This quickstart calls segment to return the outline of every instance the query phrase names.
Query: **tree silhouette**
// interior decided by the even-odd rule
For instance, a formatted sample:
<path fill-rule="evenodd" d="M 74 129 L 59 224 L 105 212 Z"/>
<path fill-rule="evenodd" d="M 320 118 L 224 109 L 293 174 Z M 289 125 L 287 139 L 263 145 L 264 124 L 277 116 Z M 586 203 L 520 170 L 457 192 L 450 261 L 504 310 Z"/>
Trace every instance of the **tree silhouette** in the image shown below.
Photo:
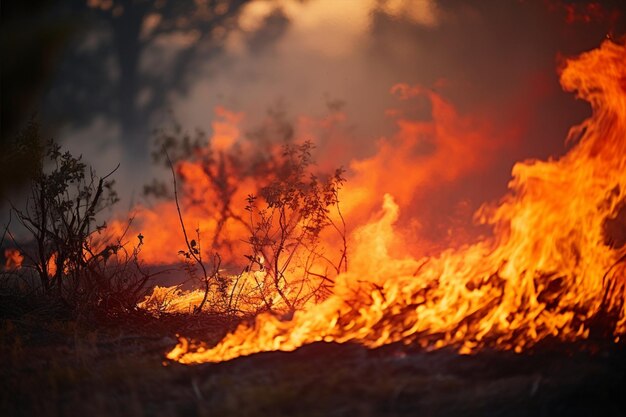
<path fill-rule="evenodd" d="M 52 120 L 70 121 L 74 126 L 83 126 L 93 121 L 97 115 L 119 123 L 120 132 L 133 160 L 142 159 L 148 156 L 148 128 L 155 113 L 166 108 L 168 95 L 174 91 L 185 92 L 197 73 L 200 61 L 220 52 L 223 37 L 237 26 L 236 18 L 247 0 L 220 1 L 216 0 L 197 1 L 193 0 L 74 0 L 62 10 L 80 23 L 80 39 L 73 40 L 59 69 L 57 78 L 45 100 L 46 116 Z M 157 54 L 168 48 L 169 58 L 166 64 L 162 59 L 155 65 L 141 64 L 150 52 Z"/>

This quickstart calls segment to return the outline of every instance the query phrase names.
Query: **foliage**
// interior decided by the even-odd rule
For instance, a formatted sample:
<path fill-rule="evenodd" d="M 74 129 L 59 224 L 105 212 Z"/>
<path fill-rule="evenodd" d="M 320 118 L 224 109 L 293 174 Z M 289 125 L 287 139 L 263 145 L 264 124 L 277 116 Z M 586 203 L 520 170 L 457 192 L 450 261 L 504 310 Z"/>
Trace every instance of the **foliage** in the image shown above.
<path fill-rule="evenodd" d="M 70 113 L 74 125 L 87 125 L 99 116 L 117 122 L 133 159 L 143 158 L 147 149 L 145 130 L 153 118 L 168 107 L 171 94 L 175 92 L 184 93 L 200 73 L 198 69 L 204 58 L 221 50 L 224 37 L 237 28 L 236 20 L 247 0 L 214 1 L 176 0 L 117 0 L 99 1 L 71 0 L 57 5 L 52 11 L 59 19 L 75 23 L 77 27 L 71 43 L 67 45 L 63 59 L 55 69 L 55 80 L 44 100 L 47 113 L 53 118 L 65 120 Z M 160 65 L 141 65 L 146 56 L 157 59 Z M 164 57 L 160 52 L 164 43 L 175 52 Z M 189 40 L 182 43 L 169 41 L 182 36 Z M 87 48 L 84 41 L 89 39 Z M 102 65 L 103 61 L 112 65 Z M 101 88 L 104 84 L 111 88 Z"/>
<path fill-rule="evenodd" d="M 186 247 L 178 252 L 183 258 L 188 275 L 203 287 L 205 295 L 195 311 L 204 308 L 207 299 L 211 300 L 210 310 L 244 315 L 253 314 L 262 310 L 294 311 L 313 298 L 318 301 L 326 295 L 333 283 L 332 277 L 347 268 L 347 249 L 344 220 L 340 210 L 338 194 L 345 180 L 341 167 L 331 174 L 320 175 L 315 172 L 313 157 L 314 144 L 309 141 L 299 145 L 293 144 L 290 134 L 284 137 L 287 141 L 279 152 L 275 143 L 255 139 L 256 147 L 243 153 L 236 142 L 228 149 L 217 149 L 201 130 L 191 135 L 175 123 L 173 128 L 159 130 L 156 135 L 157 143 L 161 148 L 152 155 L 156 163 L 166 162 L 172 173 L 174 189 L 171 193 L 165 184 L 155 181 L 144 189 L 146 193 L 159 197 L 167 197 L 172 194 L 176 203 Z M 188 235 L 181 209 L 181 203 L 204 212 L 205 217 L 216 219 L 216 227 L 211 231 L 210 244 L 202 249 L 200 229 L 196 229 L 193 237 Z M 338 234 L 341 247 L 339 255 L 326 253 L 319 237 L 327 230 Z M 243 267 L 241 274 L 227 277 L 219 272 L 223 258 Z M 222 236 L 226 223 L 243 225 L 248 230 L 249 236 Z M 254 194 L 248 196 L 245 207 L 239 205 L 236 196 L 242 183 L 253 184 Z M 243 266 L 236 261 L 243 258 L 241 250 L 233 253 L 234 239 L 244 239 L 248 253 L 244 252 L 246 261 Z M 193 165 L 195 175 L 200 172 L 201 178 L 185 176 L 185 164 Z M 284 119 L 280 118 L 270 124 L 286 132 Z"/>
<path fill-rule="evenodd" d="M 212 251 L 231 251 L 232 247 L 229 238 L 223 235 L 224 228 L 228 221 L 233 221 L 245 224 L 244 220 L 238 215 L 233 203 L 233 198 L 242 182 L 258 173 L 257 169 L 260 164 L 254 164 L 244 158 L 237 148 L 231 152 L 218 152 L 214 150 L 205 133 L 201 130 L 197 130 L 193 133 L 185 132 L 179 123 L 175 121 L 170 129 L 158 129 L 155 133 L 155 150 L 152 154 L 153 160 L 156 164 L 163 164 L 174 169 L 182 181 L 181 193 L 186 203 L 203 209 L 206 216 L 215 219 L 217 226 L 211 238 L 210 247 Z M 182 173 L 180 168 L 183 161 L 201 166 L 206 186 L 199 190 L 197 183 L 193 183 Z M 159 198 L 173 198 L 173 193 L 165 182 L 154 179 L 150 184 L 144 186 L 144 195 Z M 251 165 L 255 167 L 249 169 L 243 168 Z"/>
<path fill-rule="evenodd" d="M 225 254 L 233 251 L 235 246 L 232 238 L 224 233 L 226 226 L 233 223 L 247 227 L 248 222 L 242 209 L 243 200 L 236 198 L 242 184 L 255 183 L 258 190 L 270 181 L 278 166 L 282 165 L 281 156 L 276 150 L 278 140 L 287 144 L 293 142 L 293 126 L 281 108 L 271 108 L 268 112 L 268 118 L 261 126 L 247 133 L 244 140 L 235 142 L 228 149 L 220 149 L 200 128 L 192 132 L 185 130 L 172 114 L 172 124 L 154 131 L 154 150 L 152 154 L 153 162 L 169 169 L 171 163 L 180 181 L 180 195 L 183 205 L 192 205 L 197 212 L 201 208 L 205 217 L 215 219 L 217 226 L 205 248 Z M 161 199 L 172 199 L 174 195 L 170 182 L 154 179 L 144 187 L 144 195 Z M 189 178 L 183 169 L 184 164 L 200 167 L 202 178 Z"/>
<path fill-rule="evenodd" d="M 309 140 L 301 145 L 285 145 L 283 152 L 283 161 L 271 183 L 260 190 L 261 203 L 257 196 L 249 195 L 247 199 L 251 234 L 248 243 L 253 253 L 248 256 L 250 267 L 256 266 L 265 272 L 265 277 L 290 311 L 294 311 L 298 306 L 317 294 L 320 289 L 328 288 L 332 281 L 329 277 L 328 266 L 332 266 L 337 273 L 345 266 L 346 258 L 345 239 L 341 257 L 336 265 L 324 254 L 320 242 L 320 233 L 329 226 L 333 226 L 345 237 L 345 231 L 337 227 L 331 216 L 331 208 L 339 209 L 338 193 L 344 182 L 343 171 L 340 167 L 330 176 L 322 180 L 309 170 L 312 163 L 311 153 L 314 146 Z M 270 298 L 265 298 L 264 302 L 270 310 L 273 303 Z M 259 283 L 259 287 L 266 287 L 268 283 Z M 321 260 L 326 269 L 319 269 Z M 293 281 L 294 276 L 299 278 Z"/>
<path fill-rule="evenodd" d="M 19 208 L 12 204 L 12 209 L 21 225 L 33 241 L 27 244 L 20 243 L 10 230 L 8 234 L 26 259 L 25 267 L 34 270 L 39 279 L 39 290 L 74 308 L 100 306 L 108 308 L 133 309 L 137 300 L 141 298 L 150 275 L 142 271 L 138 258 L 142 242 L 140 237 L 137 245 L 129 249 L 127 242 L 123 242 L 124 236 L 113 238 L 104 233 L 107 227 L 106 223 L 97 221 L 99 214 L 105 209 L 114 205 L 118 200 L 113 181 L 109 179 L 115 170 L 101 178 L 82 161 L 81 157 L 75 157 L 67 151 L 63 152 L 60 146 L 50 139 L 45 148 L 45 156 L 39 160 L 38 172 L 32 182 L 24 207 Z"/>

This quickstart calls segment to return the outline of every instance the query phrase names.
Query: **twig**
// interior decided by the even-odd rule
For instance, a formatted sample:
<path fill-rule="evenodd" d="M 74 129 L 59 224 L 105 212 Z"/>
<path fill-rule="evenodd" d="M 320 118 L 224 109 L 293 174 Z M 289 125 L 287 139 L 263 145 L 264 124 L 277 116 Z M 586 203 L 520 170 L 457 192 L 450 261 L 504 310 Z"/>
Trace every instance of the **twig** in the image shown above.
<path fill-rule="evenodd" d="M 201 260 L 195 252 L 197 249 L 191 245 L 184 222 L 180 207 L 177 189 L 177 182 L 173 164 L 165 147 L 162 148 L 165 154 L 172 174 L 174 190 L 174 197 L 178 215 L 185 241 L 188 250 L 188 254 L 192 257 L 201 268 L 204 276 L 205 292 L 203 299 L 200 304 L 193 312 L 199 313 L 202 309 L 208 297 L 209 285 L 209 277 L 206 268 Z"/>

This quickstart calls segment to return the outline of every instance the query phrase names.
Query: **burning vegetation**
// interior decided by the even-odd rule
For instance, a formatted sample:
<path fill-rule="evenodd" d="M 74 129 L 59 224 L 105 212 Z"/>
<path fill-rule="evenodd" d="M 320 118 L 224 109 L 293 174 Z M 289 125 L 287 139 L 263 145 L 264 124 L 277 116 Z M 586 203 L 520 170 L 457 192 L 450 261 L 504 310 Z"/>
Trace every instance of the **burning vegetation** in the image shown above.
<path fill-rule="evenodd" d="M 560 76 L 563 88 L 592 104 L 593 116 L 571 130 L 568 140 L 576 144 L 559 160 L 522 162 L 514 167 L 509 193 L 497 206 L 484 206 L 476 217 L 494 228 L 494 237 L 454 250 L 445 251 L 438 256 L 419 259 L 395 256 L 388 248 L 399 239 L 393 230 L 399 209 L 392 195 L 385 196 L 382 212 L 377 220 L 358 228 L 350 237 L 349 268 L 335 277 L 331 295 L 322 302 L 295 313 L 290 321 L 273 314 L 262 314 L 251 324 L 244 324 L 214 347 L 183 340 L 167 357 L 184 363 L 215 362 L 263 351 L 292 350 L 315 341 L 356 342 L 372 347 L 398 342 L 420 345 L 429 349 L 452 345 L 462 353 L 469 353 L 486 346 L 522 352 L 549 336 L 568 341 L 588 338 L 593 331 L 618 340 L 626 329 L 624 247 L 610 244 L 606 224 L 619 214 L 626 192 L 626 96 L 625 73 L 626 52 L 625 47 L 606 40 L 600 48 L 567 61 Z"/>
<path fill-rule="evenodd" d="M 450 228 L 443 248 L 424 237 L 412 210 L 432 189 L 483 168 L 501 146 L 486 138 L 496 134 L 488 122 L 461 114 L 436 91 L 400 83 L 390 89 L 399 101 L 425 100 L 431 119 L 414 121 L 397 109 L 388 110 L 397 128 L 396 135 L 379 141 L 374 156 L 353 160 L 346 169 L 334 166 L 335 159 L 321 160 L 314 139 L 302 138 L 276 113 L 269 124 L 253 134 L 254 141 L 243 141 L 240 126 L 244 115 L 218 106 L 210 138 L 200 131 L 189 135 L 178 125 L 157 132 L 154 161 L 168 169 L 172 178 L 156 179 L 144 188 L 154 204 L 134 206 L 130 219 L 105 220 L 106 210 L 118 202 L 111 172 L 101 178 L 81 160 L 51 141 L 38 149 L 40 163 L 23 206 L 11 205 L 11 212 L 26 240 L 20 238 L 9 223 L 3 233 L 2 291 L 13 284 L 24 301 L 40 296 L 60 309 L 79 317 L 101 315 L 113 321 L 128 317 L 139 322 L 166 326 L 168 336 L 183 334 L 177 341 L 169 337 L 149 342 L 161 372 L 168 372 L 160 363 L 193 375 L 192 390 L 199 402 L 206 402 L 202 392 L 226 390 L 229 379 L 217 371 L 200 389 L 195 378 L 208 368 L 177 365 L 228 361 L 262 352 L 272 352 L 262 358 L 301 358 L 327 348 L 332 362 L 354 364 L 333 356 L 337 345 L 368 359 L 363 375 L 375 368 L 385 378 L 403 366 L 397 362 L 409 350 L 440 360 L 469 357 L 478 368 L 489 351 L 508 363 L 543 343 L 554 341 L 563 346 L 592 339 L 609 346 L 623 346 L 626 325 L 626 44 L 607 40 L 595 49 L 564 61 L 559 71 L 562 88 L 590 104 L 592 115 L 568 133 L 569 152 L 557 159 L 516 162 L 506 195 L 498 202 L 483 204 L 472 218 L 490 233 L 478 236 Z M 343 118 L 339 110 L 324 120 L 305 120 L 310 131 L 336 123 Z M 85 356 L 107 344 L 128 345 L 123 336 L 100 343 L 99 335 L 91 333 L 92 343 Z M 534 397 L 543 380 L 533 375 L 524 380 Z M 318 362 L 296 365 L 297 371 L 315 375 Z M 400 349 L 379 358 L 370 350 L 390 345 Z M 218 368 L 239 370 L 251 357 Z M 7 336 L 17 332 L 8 320 L 0 330 Z M 337 373 L 337 381 L 350 380 L 355 373 Z M 568 375 L 553 370 L 555 381 L 567 381 Z M 10 354 L 19 357 L 20 343 L 18 336 Z M 229 409 L 230 404 L 214 406 L 215 410 Z M 415 369 L 434 370 L 416 362 Z M 394 402 L 403 388 L 394 389 Z M 220 330 L 201 327 L 208 322 Z"/>
<path fill-rule="evenodd" d="M 258 140 L 256 145 L 238 141 L 240 115 L 219 108 L 212 137 L 186 135 L 178 125 L 172 131 L 160 130 L 155 160 L 172 168 L 173 188 L 156 180 L 145 191 L 162 198 L 154 207 L 137 208 L 131 222 L 94 223 L 98 212 L 117 201 L 111 182 L 88 171 L 86 165 L 51 143 L 46 152 L 53 166 L 36 178 L 25 210 L 13 208 L 19 221 L 35 240 L 34 251 L 6 249 L 6 271 L 20 268 L 25 257 L 45 292 L 57 294 L 64 303 L 148 310 L 154 314 L 207 312 L 234 318 L 253 318 L 214 346 L 184 339 L 166 357 L 184 363 L 216 362 L 264 351 L 289 351 L 313 342 L 355 342 L 371 348 L 398 342 L 431 350 L 451 345 L 461 353 L 471 353 L 485 347 L 523 352 L 546 338 L 571 341 L 597 336 L 619 340 L 626 330 L 626 249 L 618 237 L 626 192 L 625 46 L 607 40 L 597 49 L 566 61 L 561 72 L 562 87 L 592 104 L 593 115 L 570 131 L 568 141 L 574 146 L 559 160 L 521 162 L 514 166 L 508 194 L 497 204 L 483 206 L 475 215 L 478 222 L 493 227 L 493 236 L 430 256 L 418 256 L 396 226 L 400 211 L 430 171 L 437 171 L 447 158 L 465 158 L 467 166 L 455 164 L 458 171 L 480 163 L 466 146 L 480 147 L 480 139 L 457 145 L 450 139 L 459 125 L 470 137 L 477 136 L 442 98 L 419 88 L 399 85 L 392 90 L 403 99 L 425 94 L 432 105 L 434 124 L 400 121 L 400 153 L 382 142 L 377 157 L 353 163 L 350 174 L 339 168 L 329 175 L 314 169 L 312 142 L 279 146 Z M 407 137 L 438 136 L 440 155 L 430 156 L 435 166 L 415 170 L 384 194 L 381 211 L 365 215 L 383 197 L 377 175 L 400 179 L 411 160 L 406 159 Z M 180 261 L 184 263 L 183 271 L 198 289 L 157 286 L 141 301 L 152 275 L 144 266 Z M 171 242 L 179 242 L 178 259 L 171 249 Z M 355 217 L 357 226 L 346 228 Z"/>

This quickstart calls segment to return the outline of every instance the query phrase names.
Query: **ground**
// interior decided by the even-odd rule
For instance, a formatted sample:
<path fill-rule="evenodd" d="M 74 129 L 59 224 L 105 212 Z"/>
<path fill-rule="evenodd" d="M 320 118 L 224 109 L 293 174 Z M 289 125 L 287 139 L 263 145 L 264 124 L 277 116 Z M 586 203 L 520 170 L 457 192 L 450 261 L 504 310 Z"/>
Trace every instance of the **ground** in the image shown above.
<path fill-rule="evenodd" d="M 1 407 L 3 416 L 359 416 L 623 416 L 626 412 L 626 345 L 609 343 L 555 344 L 520 355 L 509 352 L 485 351 L 475 355 L 462 356 L 449 349 L 427 352 L 392 346 L 370 351 L 360 346 L 323 343 L 306 346 L 294 352 L 270 352 L 237 359 L 226 363 L 189 366 L 164 361 L 164 353 L 176 344 L 175 333 L 202 335 L 217 340 L 232 325 L 215 317 L 173 316 L 156 319 L 141 315 L 113 318 L 64 319 L 54 317 L 47 320 L 39 311 L 18 317 L 2 318 L 0 350 Z"/>

